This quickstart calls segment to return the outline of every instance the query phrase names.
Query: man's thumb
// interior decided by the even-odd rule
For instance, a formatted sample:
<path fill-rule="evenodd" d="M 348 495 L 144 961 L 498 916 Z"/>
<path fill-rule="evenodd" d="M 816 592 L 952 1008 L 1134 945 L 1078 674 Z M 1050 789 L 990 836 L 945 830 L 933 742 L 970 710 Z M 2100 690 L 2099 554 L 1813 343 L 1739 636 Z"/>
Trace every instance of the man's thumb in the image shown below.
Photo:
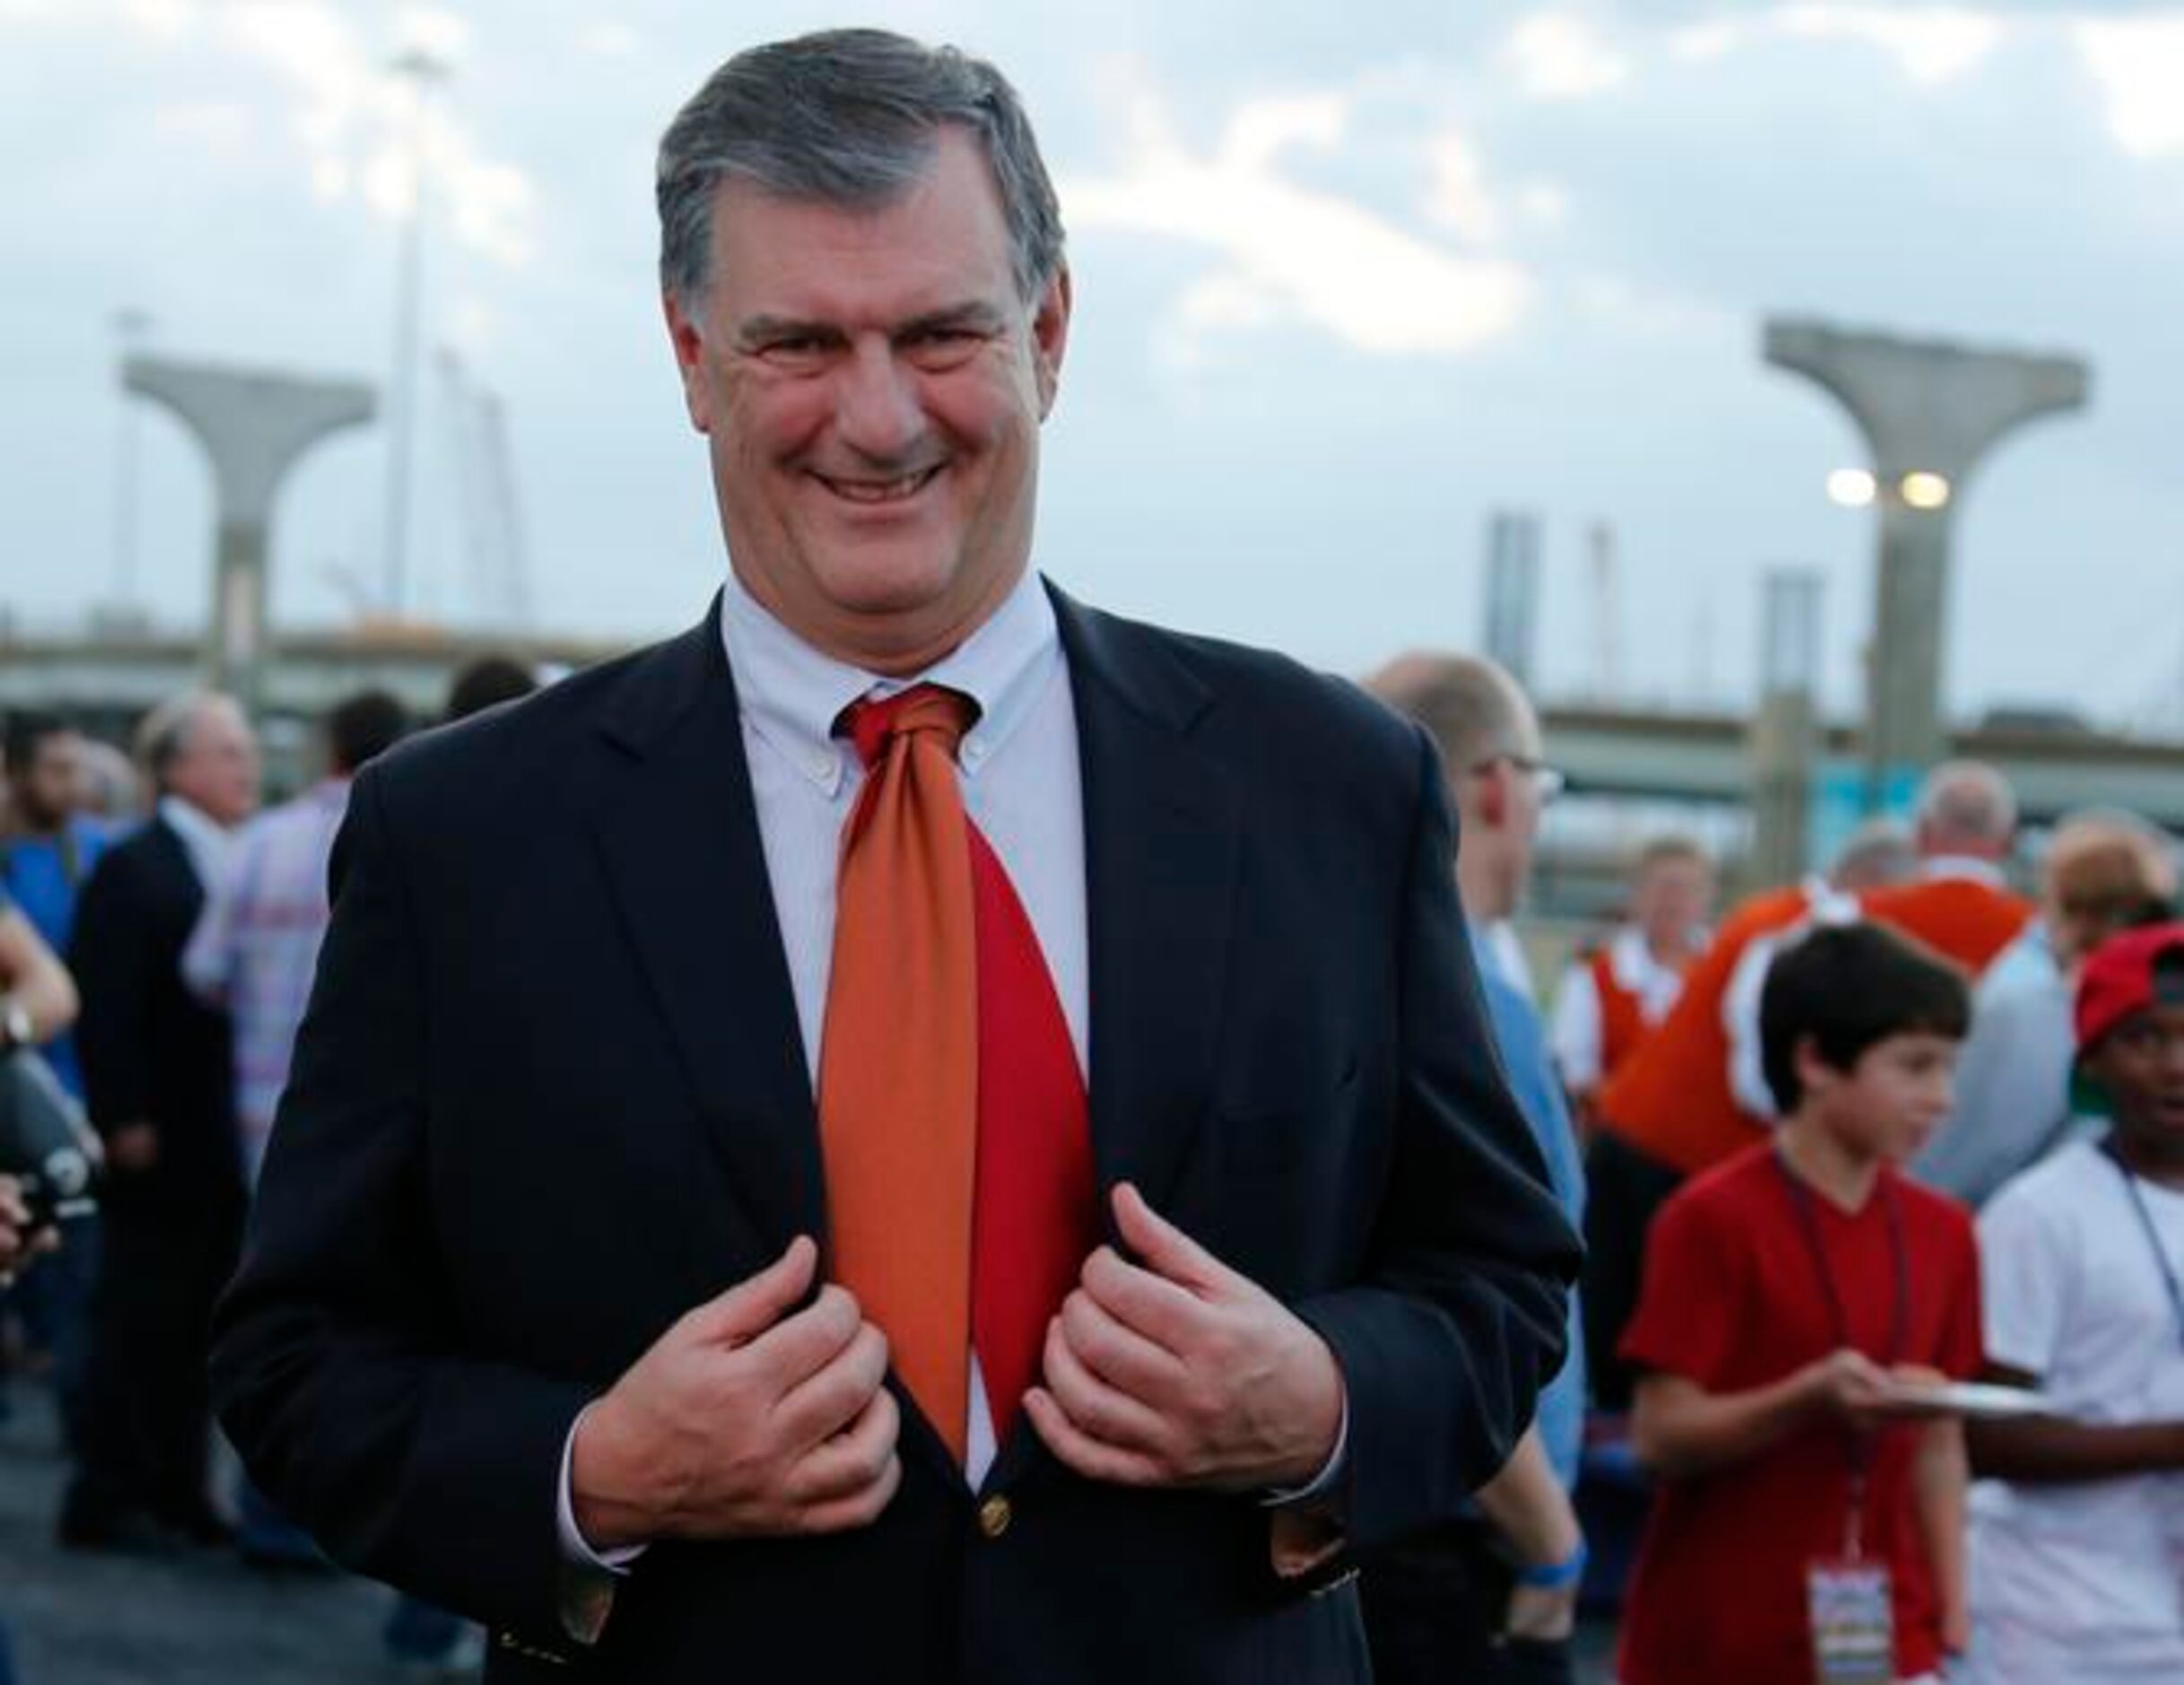
<path fill-rule="evenodd" d="M 778 1259 L 759 1272 L 737 1283 L 691 1313 L 691 1331 L 705 1341 L 738 1345 L 754 1339 L 787 1315 L 812 1289 L 818 1250 L 808 1236 L 798 1235 Z"/>

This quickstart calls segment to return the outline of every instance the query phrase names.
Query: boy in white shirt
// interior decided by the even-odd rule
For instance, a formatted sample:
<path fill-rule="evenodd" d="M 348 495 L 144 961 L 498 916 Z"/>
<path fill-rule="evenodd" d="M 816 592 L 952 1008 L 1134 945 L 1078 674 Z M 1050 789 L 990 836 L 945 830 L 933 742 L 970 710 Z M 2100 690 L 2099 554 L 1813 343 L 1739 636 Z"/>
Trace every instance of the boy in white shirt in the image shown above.
<path fill-rule="evenodd" d="M 2078 1069 L 2106 1096 L 2114 1122 L 2106 1141 L 2073 1144 L 2005 1186 L 1980 1221 L 1987 1348 L 1995 1379 L 2039 1390 L 2054 1416 L 1972 1424 L 1969 1443 L 1975 1472 L 1970 1588 L 1973 1640 L 1966 1677 L 1986 1685 L 2172 1685 L 2184 1679 L 2184 922 L 2129 931 L 2104 944 L 2085 964 L 2075 1004 Z"/>

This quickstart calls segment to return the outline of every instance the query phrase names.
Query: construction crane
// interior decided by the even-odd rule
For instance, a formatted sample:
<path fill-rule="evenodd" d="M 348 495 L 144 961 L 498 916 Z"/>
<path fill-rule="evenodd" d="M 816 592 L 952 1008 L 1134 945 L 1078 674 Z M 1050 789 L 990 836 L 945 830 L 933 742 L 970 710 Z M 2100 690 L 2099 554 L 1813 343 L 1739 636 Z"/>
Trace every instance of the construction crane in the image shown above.
<path fill-rule="evenodd" d="M 475 606 L 484 619 L 500 628 L 517 632 L 529 626 L 531 612 L 528 556 L 512 472 L 504 408 L 499 395 L 472 378 L 459 353 L 442 345 L 435 357 L 448 399 L 444 411 L 450 434 L 450 459 L 456 467 L 465 543 L 464 574 Z"/>

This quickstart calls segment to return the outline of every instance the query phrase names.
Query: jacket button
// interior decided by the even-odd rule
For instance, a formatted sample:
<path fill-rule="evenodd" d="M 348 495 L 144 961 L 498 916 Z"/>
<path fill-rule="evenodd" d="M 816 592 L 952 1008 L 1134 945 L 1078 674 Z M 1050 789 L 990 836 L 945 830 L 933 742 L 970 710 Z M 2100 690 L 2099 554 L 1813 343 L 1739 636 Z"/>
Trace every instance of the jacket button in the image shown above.
<path fill-rule="evenodd" d="M 1009 1499 L 1001 1496 L 994 1496 L 985 1500 L 980 1506 L 978 1513 L 978 1523 L 983 1535 L 989 1540 L 997 1540 L 1006 1532 L 1013 1520 L 1013 1508 Z"/>

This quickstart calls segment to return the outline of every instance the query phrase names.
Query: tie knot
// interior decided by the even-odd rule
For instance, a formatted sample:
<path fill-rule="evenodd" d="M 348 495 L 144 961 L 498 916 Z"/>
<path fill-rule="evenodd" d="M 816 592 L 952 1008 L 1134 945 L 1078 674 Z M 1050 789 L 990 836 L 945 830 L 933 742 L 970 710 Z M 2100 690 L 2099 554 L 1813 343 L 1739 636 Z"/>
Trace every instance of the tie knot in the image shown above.
<path fill-rule="evenodd" d="M 843 716 L 843 726 L 866 769 L 876 767 L 895 740 L 927 734 L 936 738 L 952 760 L 961 738 L 976 718 L 977 705 L 967 694 L 935 685 L 919 684 L 886 699 L 865 699 L 851 704 Z"/>

